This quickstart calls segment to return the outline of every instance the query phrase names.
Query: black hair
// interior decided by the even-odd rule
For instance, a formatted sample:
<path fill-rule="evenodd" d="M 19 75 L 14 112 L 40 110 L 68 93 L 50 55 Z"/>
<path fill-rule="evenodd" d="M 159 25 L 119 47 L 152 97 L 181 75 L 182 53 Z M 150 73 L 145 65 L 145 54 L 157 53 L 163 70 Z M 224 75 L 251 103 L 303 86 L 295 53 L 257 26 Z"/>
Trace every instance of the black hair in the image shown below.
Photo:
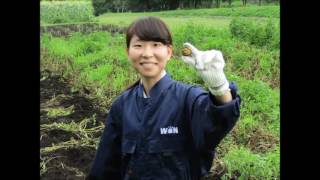
<path fill-rule="evenodd" d="M 127 48 L 129 48 L 130 42 L 133 36 L 136 35 L 140 40 L 149 41 L 155 41 L 160 42 L 166 45 L 172 45 L 172 37 L 168 27 L 162 20 L 156 17 L 152 17 L 151 16 L 147 17 L 143 17 L 138 19 L 132 23 L 130 25 L 127 29 L 126 34 L 126 42 Z"/>

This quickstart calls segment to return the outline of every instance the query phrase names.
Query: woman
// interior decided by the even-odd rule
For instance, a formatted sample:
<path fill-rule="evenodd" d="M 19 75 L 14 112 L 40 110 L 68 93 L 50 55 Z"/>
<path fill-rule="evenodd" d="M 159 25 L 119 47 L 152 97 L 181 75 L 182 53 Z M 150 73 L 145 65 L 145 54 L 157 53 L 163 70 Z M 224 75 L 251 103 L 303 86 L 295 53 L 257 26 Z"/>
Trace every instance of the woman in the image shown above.
<path fill-rule="evenodd" d="M 166 65 L 172 54 L 172 39 L 170 31 L 163 21 L 155 17 L 145 17 L 137 20 L 129 26 L 126 33 L 127 53 L 130 62 L 140 75 L 140 80 L 116 98 L 111 107 L 103 134 L 88 179 L 110 180 L 121 179 L 183 180 L 197 180 L 209 173 L 214 156 L 214 151 L 219 143 L 234 126 L 239 117 L 241 100 L 237 92 L 236 85 L 228 82 L 223 71 L 224 61 L 221 52 L 216 50 L 200 51 L 188 42 L 183 45 L 191 50 L 191 56 L 181 56 L 184 62 L 194 67 L 204 81 L 208 84 L 209 92 L 200 87 L 193 86 L 172 80 L 165 70 Z"/>

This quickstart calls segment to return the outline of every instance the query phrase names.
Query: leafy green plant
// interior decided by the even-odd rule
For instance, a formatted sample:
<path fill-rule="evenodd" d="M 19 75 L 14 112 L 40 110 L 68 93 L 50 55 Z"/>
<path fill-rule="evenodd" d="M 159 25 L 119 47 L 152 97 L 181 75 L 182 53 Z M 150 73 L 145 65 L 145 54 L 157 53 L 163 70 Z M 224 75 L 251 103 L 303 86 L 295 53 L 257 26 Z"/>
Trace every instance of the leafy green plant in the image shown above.
<path fill-rule="evenodd" d="M 44 2 L 40 2 L 40 19 L 42 24 L 52 24 L 61 23 L 82 22 L 86 22 L 90 21 L 93 16 L 93 9 L 92 5 L 90 1 L 56 1 L 50 2 L 46 1 Z"/>
<path fill-rule="evenodd" d="M 232 35 L 233 36 L 242 40 L 244 40 L 252 44 L 260 47 L 267 46 L 275 48 L 280 47 L 276 45 L 279 44 L 279 27 L 275 25 L 275 22 L 270 19 L 266 22 L 258 22 L 253 20 L 242 18 L 234 18 L 230 23 L 230 31 Z"/>

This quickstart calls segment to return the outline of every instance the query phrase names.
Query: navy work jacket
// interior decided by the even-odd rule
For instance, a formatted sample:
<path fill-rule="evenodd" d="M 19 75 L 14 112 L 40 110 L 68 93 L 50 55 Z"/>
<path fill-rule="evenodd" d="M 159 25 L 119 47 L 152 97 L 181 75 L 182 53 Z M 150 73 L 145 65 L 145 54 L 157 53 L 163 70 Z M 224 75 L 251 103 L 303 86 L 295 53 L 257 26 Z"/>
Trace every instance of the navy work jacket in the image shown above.
<path fill-rule="evenodd" d="M 172 80 L 168 74 L 167 74 L 155 84 L 150 91 L 150 97 L 146 98 L 143 97 L 143 86 L 141 83 L 129 89 L 116 98 L 109 112 L 108 116 L 98 149 L 88 179 L 109 180 L 198 180 L 209 172 L 214 156 L 214 150 L 219 143 L 234 126 L 240 115 L 240 107 L 241 99 L 237 92 L 237 88 L 234 83 L 230 83 L 230 87 L 233 100 L 230 102 L 219 106 L 213 95 L 209 92 L 200 87 L 190 85 Z"/>

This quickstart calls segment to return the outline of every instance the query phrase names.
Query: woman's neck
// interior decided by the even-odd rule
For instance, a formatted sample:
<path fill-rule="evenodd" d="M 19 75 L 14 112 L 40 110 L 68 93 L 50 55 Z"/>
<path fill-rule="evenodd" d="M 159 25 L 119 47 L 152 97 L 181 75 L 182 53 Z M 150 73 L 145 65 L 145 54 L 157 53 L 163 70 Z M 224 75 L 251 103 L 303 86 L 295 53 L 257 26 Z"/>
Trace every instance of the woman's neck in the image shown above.
<path fill-rule="evenodd" d="M 143 85 L 144 89 L 145 92 L 147 97 L 151 96 L 150 95 L 149 93 L 152 87 L 164 76 L 165 76 L 166 72 L 164 69 L 161 73 L 161 75 L 156 78 L 149 78 L 141 77 L 141 81 Z"/>

